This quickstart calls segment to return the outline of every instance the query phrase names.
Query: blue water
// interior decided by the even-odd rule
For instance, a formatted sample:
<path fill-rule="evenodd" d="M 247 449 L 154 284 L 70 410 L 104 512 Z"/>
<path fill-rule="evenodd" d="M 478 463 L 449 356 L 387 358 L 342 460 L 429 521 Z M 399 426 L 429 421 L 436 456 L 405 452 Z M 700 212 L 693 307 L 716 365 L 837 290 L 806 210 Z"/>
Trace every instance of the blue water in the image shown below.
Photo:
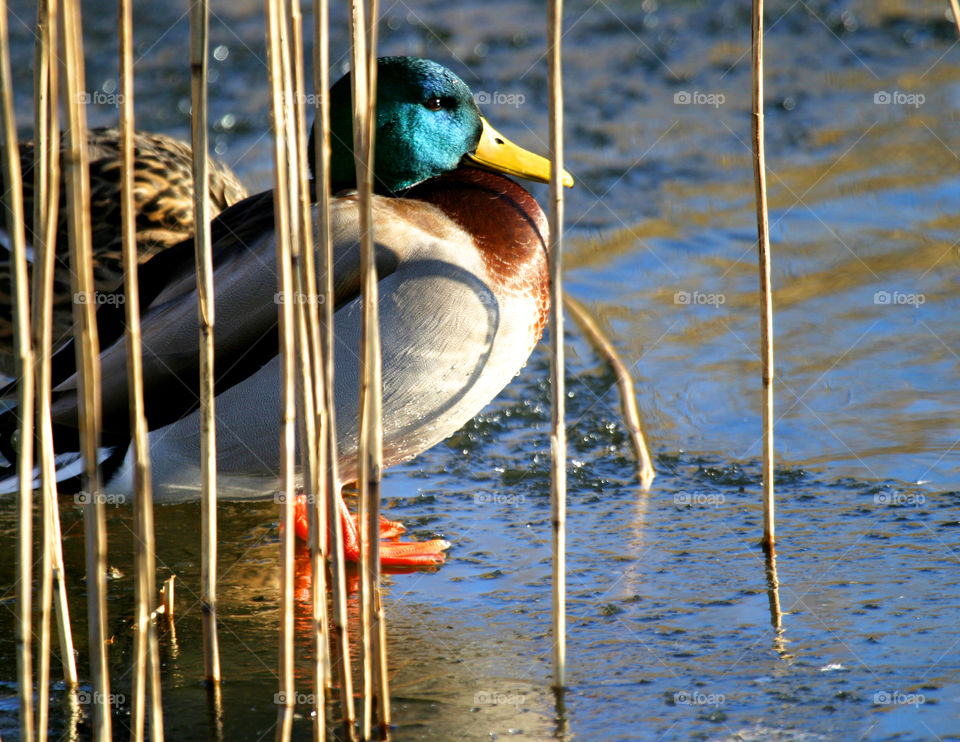
<path fill-rule="evenodd" d="M 746 3 L 567 2 L 565 61 L 568 166 L 579 182 L 568 194 L 567 288 L 594 309 L 630 367 L 659 475 L 649 496 L 640 493 L 611 375 L 570 326 L 569 685 L 561 708 L 551 690 L 548 359 L 542 343 L 523 372 L 484 413 L 448 442 L 387 474 L 385 510 L 422 538 L 441 535 L 454 543 L 447 564 L 435 571 L 389 575 L 386 588 L 396 740 L 901 740 L 960 739 L 958 588 L 960 580 L 960 396 L 957 392 L 960 138 L 955 122 L 960 93 L 957 34 L 943 2 L 829 2 L 767 5 L 766 116 L 775 303 L 778 544 L 775 576 L 760 549 L 760 382 L 755 220 L 749 138 L 749 17 Z M 383 4 L 382 52 L 429 56 L 450 66 L 491 102 L 484 110 L 495 125 L 524 147 L 546 150 L 543 4 L 523 1 L 451 4 Z M 225 740 L 256 740 L 273 737 L 279 568 L 276 506 L 268 502 L 221 506 L 220 602 Z M 271 180 L 262 6 L 243 2 L 214 8 L 211 104 L 215 148 L 254 192 Z M 213 739 L 202 682 L 199 593 L 199 509 L 188 504 L 160 508 L 156 514 L 161 576 L 179 575 L 179 619 L 162 640 L 168 739 Z M 188 24 L 183 8 L 151 5 L 137 10 L 137 126 L 189 137 Z M 132 612 L 131 513 L 123 507 L 110 511 L 110 561 L 123 575 L 110 583 L 111 660 L 119 693 L 129 668 Z M 89 87 L 106 91 L 116 82 L 112 3 L 84 5 Z M 80 511 L 66 498 L 61 509 L 82 673 L 86 671 Z M 31 39 L 26 26 L 11 23 L 21 126 L 29 135 Z M 0 639 L 0 734 L 16 739 L 14 645 Z M 13 585 L 13 503 L 0 504 L 1 585 Z M 335 9 L 335 75 L 346 61 L 345 8 Z M 91 124 L 111 124 L 117 113 L 105 105 L 89 110 Z M 297 685 L 310 689 L 304 637 Z M 0 637 L 12 637 L 12 615 L 0 610 Z M 309 719 L 295 721 L 295 738 L 309 739 Z M 34 9 L 16 2 L 13 9 L 28 25 Z M 57 704 L 57 739 L 70 721 Z M 118 705 L 119 739 L 128 706 Z M 12 609 L 12 588 L 0 600 Z"/>

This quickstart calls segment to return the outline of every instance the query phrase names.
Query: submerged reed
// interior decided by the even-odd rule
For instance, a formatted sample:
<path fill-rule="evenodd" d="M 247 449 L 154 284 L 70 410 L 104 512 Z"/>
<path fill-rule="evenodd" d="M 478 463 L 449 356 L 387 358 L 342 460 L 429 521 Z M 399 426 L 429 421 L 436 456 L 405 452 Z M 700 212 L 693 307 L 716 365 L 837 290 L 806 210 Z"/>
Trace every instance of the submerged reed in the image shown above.
<path fill-rule="evenodd" d="M 564 307 L 596 351 L 610 366 L 616 376 L 621 405 L 621 413 L 638 462 L 638 477 L 643 491 L 648 492 L 655 476 L 655 472 L 650 454 L 643 434 L 634 386 L 629 370 L 620 357 L 614 346 L 585 306 L 571 295 L 565 294 L 563 298 Z"/>

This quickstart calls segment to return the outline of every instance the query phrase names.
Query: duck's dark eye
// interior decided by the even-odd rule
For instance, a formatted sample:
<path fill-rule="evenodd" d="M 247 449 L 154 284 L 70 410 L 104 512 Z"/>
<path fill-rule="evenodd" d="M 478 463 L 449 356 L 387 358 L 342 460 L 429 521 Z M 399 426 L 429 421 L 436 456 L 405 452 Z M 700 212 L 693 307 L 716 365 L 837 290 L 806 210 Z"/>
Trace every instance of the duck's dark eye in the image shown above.
<path fill-rule="evenodd" d="M 427 99 L 424 103 L 425 107 L 429 110 L 434 111 L 439 111 L 443 106 L 443 102 L 441 98 L 437 97 L 433 97 Z"/>

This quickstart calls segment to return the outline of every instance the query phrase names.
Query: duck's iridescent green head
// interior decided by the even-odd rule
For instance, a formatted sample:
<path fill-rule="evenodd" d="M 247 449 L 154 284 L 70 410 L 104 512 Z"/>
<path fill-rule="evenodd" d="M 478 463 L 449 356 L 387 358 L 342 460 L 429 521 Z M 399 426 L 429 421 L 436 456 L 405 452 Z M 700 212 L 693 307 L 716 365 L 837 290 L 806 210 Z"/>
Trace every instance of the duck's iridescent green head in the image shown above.
<path fill-rule="evenodd" d="M 430 60 L 412 57 L 386 57 L 378 59 L 374 191 L 383 194 L 397 193 L 429 179 L 453 171 L 466 159 L 476 166 L 544 182 L 549 180 L 549 161 L 514 145 L 493 129 L 483 118 L 468 86 L 448 68 Z M 353 154 L 353 135 L 351 79 L 349 72 L 330 89 L 332 191 L 357 187 Z M 315 165 L 313 130 L 309 139 L 309 164 Z M 573 185 L 572 178 L 564 172 L 564 184 Z"/>
<path fill-rule="evenodd" d="M 483 128 L 479 109 L 468 86 L 450 70 L 430 60 L 411 57 L 386 57 L 378 60 L 377 83 L 377 119 L 375 149 L 375 191 L 382 193 L 396 192 L 456 168 L 465 154 L 475 152 Z M 351 82 L 349 72 L 331 88 L 331 174 L 334 191 L 356 185 L 354 161 Z M 314 164 L 312 135 L 310 163 Z"/>

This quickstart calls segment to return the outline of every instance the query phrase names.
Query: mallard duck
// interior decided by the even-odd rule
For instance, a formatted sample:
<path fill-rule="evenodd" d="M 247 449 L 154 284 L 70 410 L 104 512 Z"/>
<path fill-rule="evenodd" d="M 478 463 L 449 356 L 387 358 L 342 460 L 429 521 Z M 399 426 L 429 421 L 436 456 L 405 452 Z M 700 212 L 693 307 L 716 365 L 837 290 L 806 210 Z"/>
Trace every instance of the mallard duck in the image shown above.
<path fill-rule="evenodd" d="M 134 137 L 135 157 L 134 170 L 137 247 L 140 263 L 193 235 L 193 183 L 191 150 L 188 145 L 165 135 L 137 132 Z M 90 172 L 92 233 L 95 290 L 105 295 L 115 290 L 123 277 L 120 222 L 120 176 L 121 160 L 119 130 L 114 128 L 95 128 L 88 132 Z M 73 324 L 67 229 L 66 176 L 61 178 L 54 288 L 53 341 L 56 349 L 68 340 Z M 0 233 L 0 373 L 14 374 L 12 323 L 9 271 L 9 245 L 5 233 Z M 246 189 L 232 172 L 223 164 L 211 159 L 209 165 L 209 188 L 211 217 L 248 196 Z M 34 141 L 26 141 L 19 144 L 23 181 L 24 213 L 27 243 L 32 242 L 34 185 L 33 170 L 35 154 Z M 68 141 L 62 136 L 60 146 L 65 147 Z"/>
<path fill-rule="evenodd" d="M 508 142 L 484 121 L 467 85 L 449 69 L 427 59 L 381 58 L 378 69 L 376 195 L 373 205 L 378 270 L 383 369 L 383 451 L 385 467 L 407 460 L 451 435 L 495 397 L 525 364 L 546 323 L 549 300 L 547 221 L 534 197 L 497 169 L 544 182 L 549 176 L 549 162 Z M 212 224 L 217 320 L 215 335 L 218 494 L 229 497 L 262 496 L 278 487 L 279 374 L 273 194 L 265 191 L 226 209 Z M 197 329 L 193 245 L 186 240 L 140 267 L 145 384 L 155 496 L 162 501 L 198 497 L 200 464 Z M 359 346 L 361 321 L 358 206 L 355 191 L 340 190 L 332 200 L 331 215 L 335 257 L 335 393 L 340 474 L 344 482 L 356 479 Z M 131 492 L 132 476 L 122 308 L 106 303 L 98 309 L 104 386 L 101 460 L 105 493 Z M 53 413 L 60 479 L 78 476 L 77 394 L 70 347 L 55 381 Z M 354 186 L 349 76 L 331 89 L 334 180 L 338 188 Z M 384 543 L 380 550 L 384 563 L 411 565 L 441 563 L 447 542 L 435 540 L 410 544 Z M 0 451 L 12 461 L 13 413 L 0 417 Z M 341 504 L 349 557 L 357 557 L 356 525 Z"/>

